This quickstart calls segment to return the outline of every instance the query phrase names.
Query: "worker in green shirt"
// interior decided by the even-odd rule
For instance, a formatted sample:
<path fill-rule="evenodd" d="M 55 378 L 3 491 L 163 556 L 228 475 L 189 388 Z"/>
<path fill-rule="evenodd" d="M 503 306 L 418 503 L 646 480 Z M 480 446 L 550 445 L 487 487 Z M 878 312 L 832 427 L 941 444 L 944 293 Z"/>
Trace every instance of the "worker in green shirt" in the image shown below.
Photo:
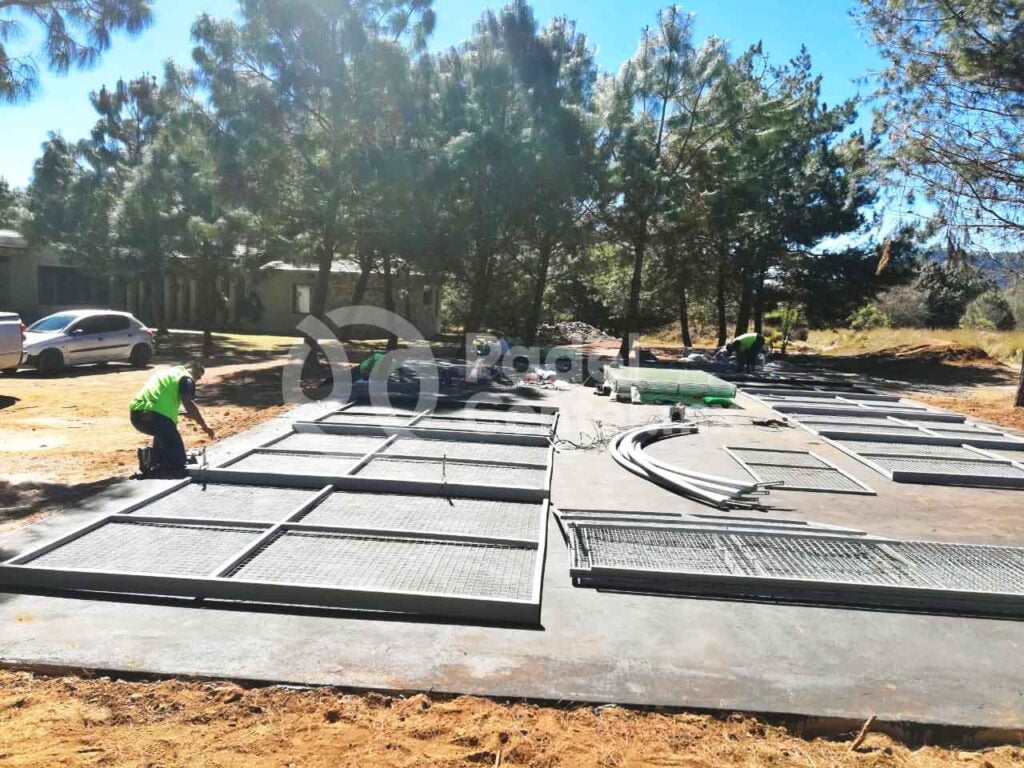
<path fill-rule="evenodd" d="M 130 420 L 136 430 L 153 438 L 152 449 L 139 449 L 140 471 L 144 474 L 157 470 L 174 474 L 183 473 L 188 459 L 182 439 L 177 428 L 180 411 L 183 407 L 186 415 L 198 424 L 210 438 L 214 437 L 214 432 L 207 424 L 195 401 L 196 384 L 202 377 L 205 371 L 204 366 L 196 360 L 182 365 L 174 366 L 168 370 L 154 373 L 130 403 Z"/>
<path fill-rule="evenodd" d="M 765 339 L 761 334 L 753 332 L 743 334 L 734 338 L 727 346 L 728 351 L 736 356 L 737 371 L 751 373 L 756 369 L 758 356 L 765 347 Z"/>

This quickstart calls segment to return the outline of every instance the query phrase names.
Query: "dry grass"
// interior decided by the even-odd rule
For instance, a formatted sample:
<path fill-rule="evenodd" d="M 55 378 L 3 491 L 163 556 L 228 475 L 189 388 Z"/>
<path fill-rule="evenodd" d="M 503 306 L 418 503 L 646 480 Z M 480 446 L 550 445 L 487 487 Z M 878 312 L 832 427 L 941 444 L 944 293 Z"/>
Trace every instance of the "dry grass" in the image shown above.
<path fill-rule="evenodd" d="M 835 739 L 802 738 L 794 731 L 740 715 L 718 718 L 707 715 L 647 713 L 612 707 L 555 708 L 466 697 L 444 700 L 421 695 L 405 698 L 345 695 L 326 689 L 291 691 L 278 688 L 242 689 L 233 685 L 172 681 L 145 683 L 41 677 L 0 670 L 0 764 L 16 768 L 60 766 L 217 766 L 224 768 L 435 766 L 533 766 L 579 768 L 634 766 L 686 766 L 690 768 L 730 768 L 742 766 L 856 766 L 860 768 L 932 768 L 943 765 L 1007 768 L 1024 764 L 1024 750 L 1018 745 L 999 746 L 982 751 L 960 751 L 931 746 L 912 748 L 881 733 L 871 733 L 855 752 L 849 748 L 856 729 Z"/>
<path fill-rule="evenodd" d="M 811 332 L 807 344 L 810 350 L 822 354 L 843 356 L 878 353 L 900 347 L 954 344 L 967 348 L 981 349 L 991 357 L 1009 364 L 1019 364 L 1024 346 L 1024 330 L 1010 331 L 981 331 L 965 329 L 901 329 L 881 328 L 863 331 L 840 329 Z"/>

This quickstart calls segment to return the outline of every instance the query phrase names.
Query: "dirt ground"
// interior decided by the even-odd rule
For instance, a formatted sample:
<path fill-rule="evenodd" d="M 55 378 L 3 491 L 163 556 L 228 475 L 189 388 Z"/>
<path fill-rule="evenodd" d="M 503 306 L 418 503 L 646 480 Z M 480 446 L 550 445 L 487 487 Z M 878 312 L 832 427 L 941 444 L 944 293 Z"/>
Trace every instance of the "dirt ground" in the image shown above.
<path fill-rule="evenodd" d="M 857 750 L 851 751 L 852 732 L 825 738 L 801 737 L 797 729 L 771 725 L 750 717 L 638 712 L 616 707 L 550 707 L 522 704 L 503 704 L 480 698 L 435 699 L 422 695 L 402 699 L 376 695 L 345 695 L 329 689 L 291 690 L 278 687 L 245 689 L 229 684 L 170 681 L 149 683 L 33 676 L 27 672 L 0 672 L 0 764 L 12 768 L 68 766 L 172 766 L 240 768 L 333 768 L 337 766 L 562 766 L 569 768 L 671 766 L 718 768 L 733 766 L 825 766 L 920 767 L 955 765 L 1000 768 L 1024 765 L 1024 748 L 1010 745 L 973 751 L 927 746 L 911 748 L 881 733 L 869 733 Z"/>
<path fill-rule="evenodd" d="M 150 369 L 140 370 L 114 363 L 103 366 L 81 366 L 56 377 L 43 377 L 30 370 L 0 377 L 0 527 L 12 520 L 28 521 L 41 514 L 74 504 L 138 470 L 135 451 L 149 440 L 132 428 L 128 419 L 128 403 L 156 368 L 198 355 L 200 336 L 180 334 L 163 341 Z M 207 371 L 198 388 L 198 401 L 218 440 L 278 415 L 285 409 L 281 393 L 281 365 L 293 340 L 280 337 L 252 337 L 217 335 L 214 355 L 207 360 Z M 182 418 L 179 426 L 188 449 L 197 449 L 211 442 L 190 420 Z"/>

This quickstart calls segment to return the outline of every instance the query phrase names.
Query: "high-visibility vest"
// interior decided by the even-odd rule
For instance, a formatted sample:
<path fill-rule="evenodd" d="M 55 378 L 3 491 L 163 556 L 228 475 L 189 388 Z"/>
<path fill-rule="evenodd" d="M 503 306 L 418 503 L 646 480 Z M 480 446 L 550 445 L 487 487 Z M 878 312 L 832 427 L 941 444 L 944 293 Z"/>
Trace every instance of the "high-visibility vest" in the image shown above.
<path fill-rule="evenodd" d="M 132 401 L 129 409 L 134 412 L 154 412 L 171 419 L 174 423 L 178 423 L 181 400 L 179 386 L 180 380 L 191 375 L 189 371 L 183 366 L 175 366 L 167 371 L 154 374 L 147 382 Z"/>
<path fill-rule="evenodd" d="M 751 332 L 739 336 L 733 339 L 733 344 L 737 344 L 741 350 L 748 350 L 754 346 L 759 336 L 756 332 Z"/>

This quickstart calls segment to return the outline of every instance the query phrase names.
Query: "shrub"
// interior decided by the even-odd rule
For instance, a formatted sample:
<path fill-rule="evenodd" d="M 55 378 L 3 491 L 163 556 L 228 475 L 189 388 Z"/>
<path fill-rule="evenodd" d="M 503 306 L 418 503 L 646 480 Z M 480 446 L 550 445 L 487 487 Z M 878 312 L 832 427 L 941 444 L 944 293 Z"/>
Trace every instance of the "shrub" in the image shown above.
<path fill-rule="evenodd" d="M 923 265 L 914 284 L 916 289 L 925 294 L 929 312 L 928 327 L 953 328 L 964 314 L 969 303 L 994 287 L 991 280 L 975 269 L 965 263 L 948 261 L 942 262 L 929 261 Z"/>
<path fill-rule="evenodd" d="M 905 327 L 918 328 L 928 325 L 930 314 L 927 295 L 915 286 L 909 285 L 892 287 L 880 295 L 876 302 L 878 309 L 888 317 L 889 323 L 892 327 L 900 328 Z"/>
<path fill-rule="evenodd" d="M 889 326 L 889 319 L 874 303 L 863 306 L 850 316 L 849 323 L 850 328 L 858 331 Z"/>
<path fill-rule="evenodd" d="M 1013 313 L 1007 300 L 1002 294 L 992 289 L 980 295 L 969 303 L 960 321 L 960 327 L 979 330 L 1013 330 L 1016 324 Z"/>

